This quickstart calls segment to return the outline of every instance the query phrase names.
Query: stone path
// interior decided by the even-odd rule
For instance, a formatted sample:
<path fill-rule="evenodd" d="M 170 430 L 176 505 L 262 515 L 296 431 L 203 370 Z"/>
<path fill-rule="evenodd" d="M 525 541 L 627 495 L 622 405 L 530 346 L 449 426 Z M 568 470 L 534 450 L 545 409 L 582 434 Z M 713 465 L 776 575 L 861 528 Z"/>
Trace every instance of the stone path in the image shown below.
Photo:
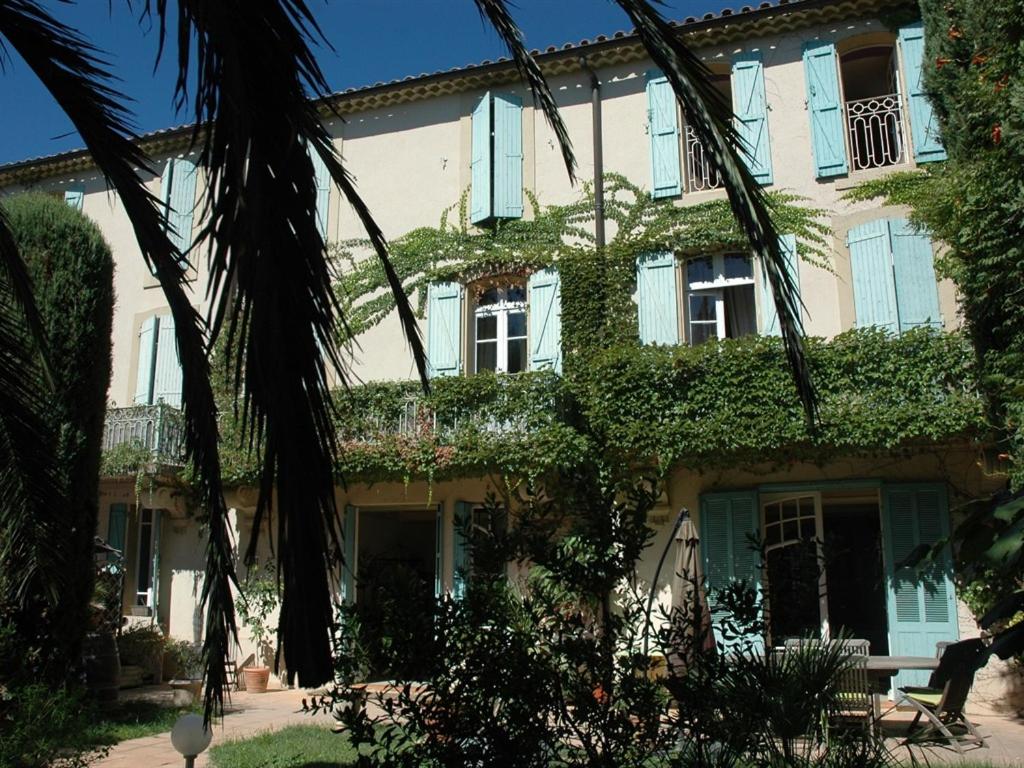
<path fill-rule="evenodd" d="M 300 690 L 283 690 L 259 694 L 233 693 L 229 714 L 215 726 L 212 745 L 295 724 L 314 724 L 330 727 L 334 722 L 332 718 L 322 715 L 312 716 L 301 712 L 301 700 L 310 694 Z M 1017 766 L 1024 768 L 1024 719 L 975 708 L 970 717 L 988 741 L 988 748 L 970 750 L 964 758 L 975 763 L 990 763 L 995 766 Z M 169 733 L 125 741 L 115 746 L 106 758 L 93 763 L 94 768 L 181 768 L 183 761 L 170 744 Z M 956 754 L 950 750 L 929 749 L 926 758 L 929 763 L 954 764 L 958 761 Z M 210 765 L 209 750 L 197 759 L 196 768 L 206 768 Z M 907 756 L 905 751 L 896 754 Z"/>
<path fill-rule="evenodd" d="M 301 699 L 310 695 L 302 690 L 279 690 L 263 694 L 233 693 L 228 714 L 214 726 L 212 746 L 217 744 L 294 724 L 318 724 L 329 728 L 334 722 L 332 718 L 322 715 L 313 716 L 301 712 Z M 91 764 L 96 768 L 160 768 L 164 766 L 181 768 L 184 759 L 171 747 L 169 732 L 123 742 L 113 747 L 108 756 Z M 209 764 L 209 750 L 196 760 L 196 768 L 206 768 Z"/>

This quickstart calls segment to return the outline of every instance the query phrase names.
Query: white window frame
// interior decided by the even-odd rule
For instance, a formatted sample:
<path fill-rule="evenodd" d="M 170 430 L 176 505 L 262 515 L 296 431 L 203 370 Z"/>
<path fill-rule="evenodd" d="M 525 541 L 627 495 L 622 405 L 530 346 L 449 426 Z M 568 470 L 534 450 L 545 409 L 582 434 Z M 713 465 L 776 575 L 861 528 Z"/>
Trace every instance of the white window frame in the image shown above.
<path fill-rule="evenodd" d="M 767 588 L 769 579 L 768 575 L 767 558 L 770 552 L 799 542 L 803 539 L 787 540 L 780 535 L 780 542 L 767 546 L 767 533 L 769 524 L 767 520 L 767 508 L 788 501 L 799 501 L 807 499 L 812 500 L 814 507 L 813 517 L 815 526 L 816 557 L 819 565 L 818 594 L 819 625 L 820 635 L 823 640 L 830 640 L 827 582 L 823 547 L 824 537 L 822 503 L 821 493 L 816 491 L 769 494 L 761 494 L 759 500 L 761 533 L 762 539 L 765 543 L 764 554 L 765 559 L 763 581 Z M 770 590 L 765 589 L 765 599 L 769 600 Z"/>
<path fill-rule="evenodd" d="M 711 325 L 712 321 L 693 320 L 691 313 L 690 297 L 694 295 L 706 295 L 715 297 L 715 336 L 719 339 L 726 339 L 726 306 L 724 289 L 747 285 L 756 286 L 753 258 L 740 252 L 729 251 L 712 254 L 706 254 L 685 260 L 682 265 L 683 274 L 687 344 L 693 344 L 693 335 L 691 331 L 693 325 Z M 751 276 L 747 278 L 725 278 L 725 260 L 726 256 L 745 256 L 751 265 Z M 690 260 L 711 258 L 714 277 L 711 281 L 700 281 L 690 282 L 688 269 Z M 758 315 L 757 292 L 755 288 L 754 293 L 754 304 L 755 322 Z"/>
<path fill-rule="evenodd" d="M 155 510 L 140 507 L 139 511 L 135 563 L 136 568 L 135 581 L 136 586 L 134 607 L 143 607 L 152 612 L 154 606 L 153 559 L 155 555 L 154 548 L 156 541 L 155 536 L 157 517 Z M 148 535 L 146 539 L 148 543 L 147 549 L 149 557 L 148 561 L 143 562 L 143 535 L 148 529 Z M 148 588 L 144 591 L 139 590 L 140 582 L 144 576 L 148 584 Z M 145 522 L 145 517 L 148 512 L 150 521 Z"/>
<path fill-rule="evenodd" d="M 496 344 L 495 373 L 508 373 L 508 342 L 521 339 L 526 341 L 526 356 L 523 361 L 523 371 L 529 370 L 529 332 L 528 303 L 526 298 L 520 301 L 508 300 L 508 290 L 513 287 L 522 289 L 525 298 L 527 290 L 525 285 L 515 283 L 501 286 L 490 286 L 499 292 L 499 300 L 493 304 L 483 305 L 476 304 L 474 308 L 472 328 L 473 358 L 473 373 L 480 373 L 478 354 L 480 343 Z M 481 340 L 477 338 L 477 322 L 479 318 L 495 316 L 497 320 L 496 336 L 494 340 Z M 508 325 L 509 315 L 519 312 L 523 313 L 526 324 L 526 333 L 521 336 L 509 336 Z"/>

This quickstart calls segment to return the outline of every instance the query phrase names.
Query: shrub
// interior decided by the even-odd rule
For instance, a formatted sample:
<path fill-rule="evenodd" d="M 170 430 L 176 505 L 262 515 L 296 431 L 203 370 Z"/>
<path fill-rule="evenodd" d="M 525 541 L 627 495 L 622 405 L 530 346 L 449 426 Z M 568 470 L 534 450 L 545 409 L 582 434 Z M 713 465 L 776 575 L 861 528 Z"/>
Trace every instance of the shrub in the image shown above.
<path fill-rule="evenodd" d="M 159 663 L 162 658 L 167 641 L 159 627 L 143 624 L 135 624 L 124 629 L 118 637 L 118 648 L 120 660 L 122 665 L 143 667 L 148 669 Z"/>
<path fill-rule="evenodd" d="M 183 640 L 174 640 L 168 639 L 165 644 L 164 651 L 164 666 L 165 676 L 169 679 L 187 679 L 192 680 L 201 678 L 202 668 L 201 644 L 198 644 Z"/>
<path fill-rule="evenodd" d="M 0 688 L 0 765 L 16 768 L 83 768 L 106 753 L 106 748 L 91 745 L 85 737 L 92 718 L 92 711 L 85 703 L 82 693 L 63 688 L 55 689 L 36 683 L 5 689 Z"/>

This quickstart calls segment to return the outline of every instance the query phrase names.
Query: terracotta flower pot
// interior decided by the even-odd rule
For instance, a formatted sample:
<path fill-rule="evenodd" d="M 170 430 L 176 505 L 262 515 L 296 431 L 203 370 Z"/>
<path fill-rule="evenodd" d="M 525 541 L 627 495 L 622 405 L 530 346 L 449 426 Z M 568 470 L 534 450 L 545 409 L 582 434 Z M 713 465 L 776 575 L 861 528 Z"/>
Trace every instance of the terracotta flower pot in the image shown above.
<path fill-rule="evenodd" d="M 243 669 L 244 678 L 246 691 L 252 693 L 266 693 L 270 672 L 270 668 L 265 666 L 261 667 L 247 667 Z"/>

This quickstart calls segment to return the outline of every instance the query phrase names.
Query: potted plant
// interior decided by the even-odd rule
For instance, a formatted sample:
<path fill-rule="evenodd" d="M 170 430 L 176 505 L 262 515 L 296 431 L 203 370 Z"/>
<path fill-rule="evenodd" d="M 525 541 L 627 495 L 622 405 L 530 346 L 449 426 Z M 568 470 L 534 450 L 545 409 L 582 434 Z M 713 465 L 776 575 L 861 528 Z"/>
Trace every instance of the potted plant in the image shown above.
<path fill-rule="evenodd" d="M 272 564 L 268 564 L 263 570 L 255 566 L 249 570 L 237 604 L 238 612 L 256 647 L 254 664 L 243 668 L 246 691 L 257 693 L 266 692 L 270 672 L 269 661 L 273 656 L 273 646 L 271 641 L 273 630 L 269 623 L 270 616 L 277 608 L 279 604 L 278 586 Z"/>
<path fill-rule="evenodd" d="M 202 686 L 202 660 L 201 645 L 184 640 L 169 640 L 165 646 L 163 662 L 164 675 L 168 680 L 168 684 L 172 689 L 189 691 L 193 702 L 199 697 Z"/>

